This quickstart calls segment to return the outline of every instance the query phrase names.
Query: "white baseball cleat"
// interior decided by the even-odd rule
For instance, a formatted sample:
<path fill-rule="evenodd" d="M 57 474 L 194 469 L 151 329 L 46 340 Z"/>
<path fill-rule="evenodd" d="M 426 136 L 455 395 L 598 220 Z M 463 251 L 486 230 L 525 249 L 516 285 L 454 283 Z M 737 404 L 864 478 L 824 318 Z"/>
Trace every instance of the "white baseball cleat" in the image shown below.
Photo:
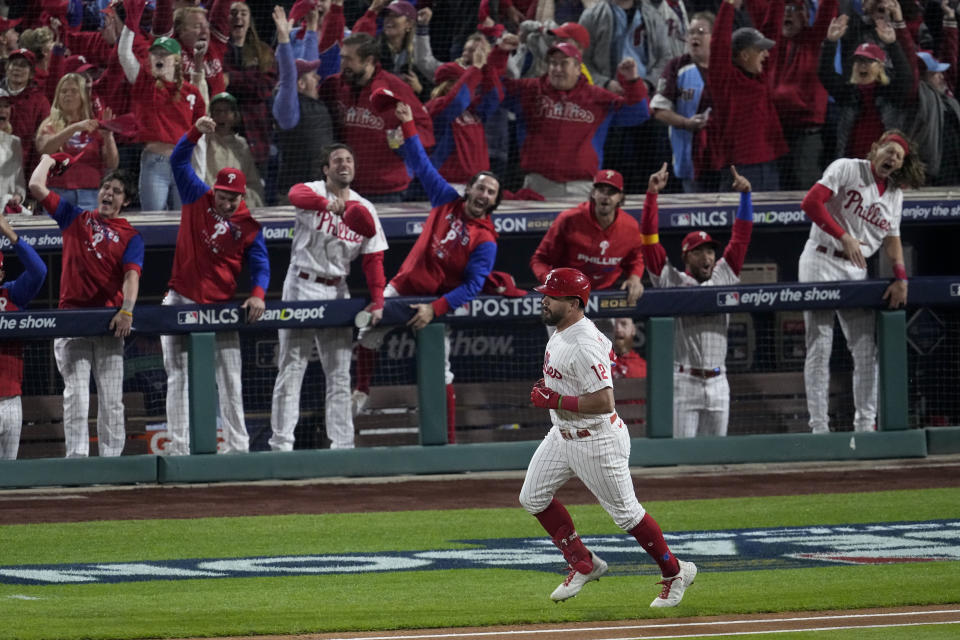
<path fill-rule="evenodd" d="M 698 571 L 696 565 L 691 562 L 679 561 L 680 569 L 680 573 L 673 577 L 669 578 L 665 578 L 657 584 L 663 585 L 661 592 L 653 601 L 650 606 L 656 608 L 669 607 L 673 607 L 678 605 L 682 599 L 686 589 L 693 584 Z"/>
<path fill-rule="evenodd" d="M 351 408 L 353 417 L 357 416 L 364 411 L 369 399 L 369 394 L 359 390 L 353 390 L 351 397 Z"/>
<path fill-rule="evenodd" d="M 583 574 L 571 567 L 568 575 L 564 582 L 553 591 L 550 597 L 556 602 L 562 602 L 577 595 L 586 583 L 597 580 L 608 571 L 608 566 L 606 562 L 598 557 L 591 550 L 591 556 L 593 564 L 593 570 L 588 574 Z"/>

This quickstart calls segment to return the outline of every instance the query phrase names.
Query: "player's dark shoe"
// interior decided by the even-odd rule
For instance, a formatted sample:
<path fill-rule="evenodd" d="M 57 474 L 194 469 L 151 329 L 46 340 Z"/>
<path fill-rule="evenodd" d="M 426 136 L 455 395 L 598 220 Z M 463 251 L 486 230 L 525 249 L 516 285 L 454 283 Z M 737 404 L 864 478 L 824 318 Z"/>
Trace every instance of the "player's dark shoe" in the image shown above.
<path fill-rule="evenodd" d="M 680 573 L 672 578 L 665 578 L 657 584 L 663 585 L 661 592 L 654 600 L 650 606 L 656 608 L 677 606 L 682 599 L 686 589 L 693 584 L 698 571 L 696 565 L 691 562 L 679 561 Z"/>
<path fill-rule="evenodd" d="M 608 571 L 608 566 L 606 562 L 597 556 L 591 550 L 591 557 L 593 564 L 593 569 L 589 574 L 584 574 L 571 567 L 568 575 L 564 582 L 555 589 L 550 597 L 556 602 L 561 602 L 577 595 L 586 583 L 597 580 Z"/>

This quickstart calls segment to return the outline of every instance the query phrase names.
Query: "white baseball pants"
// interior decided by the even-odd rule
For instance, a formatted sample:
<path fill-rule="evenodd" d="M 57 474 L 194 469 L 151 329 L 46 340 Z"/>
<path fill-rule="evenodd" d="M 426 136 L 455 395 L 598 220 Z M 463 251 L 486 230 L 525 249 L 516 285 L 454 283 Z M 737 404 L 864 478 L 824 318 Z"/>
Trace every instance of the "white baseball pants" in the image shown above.
<path fill-rule="evenodd" d="M 353 336 L 351 327 L 335 327 L 324 329 L 280 329 L 277 359 L 278 372 L 273 392 L 271 418 L 272 435 L 270 445 L 272 450 L 289 451 L 293 449 L 295 428 L 299 418 L 302 385 L 312 348 L 316 344 L 325 378 L 325 430 L 331 442 L 331 449 L 354 448 L 354 427 L 351 409 L 350 370 Z M 298 278 L 299 269 L 291 266 L 285 279 L 282 298 L 286 301 L 344 299 L 350 297 L 346 283 L 342 281 L 337 285 L 327 285 Z"/>
<path fill-rule="evenodd" d="M 122 400 L 124 339 L 112 336 L 58 338 L 54 340 L 54 353 L 59 371 L 64 381 L 64 426 L 66 457 L 88 457 L 90 448 L 88 422 L 91 371 L 96 382 L 98 403 L 97 424 L 98 452 L 101 457 L 121 455 L 125 442 L 124 409 Z"/>
<path fill-rule="evenodd" d="M 684 372 L 674 371 L 673 438 L 692 438 L 698 435 L 726 436 L 728 426 L 730 389 L 725 373 L 711 378 L 700 378 Z"/>
<path fill-rule="evenodd" d="M 804 312 L 806 355 L 804 367 L 804 378 L 811 431 L 815 433 L 829 432 L 829 389 L 830 375 L 829 362 L 832 349 L 835 313 L 838 318 L 853 361 L 853 391 L 855 410 L 854 431 L 874 431 L 877 412 L 878 369 L 875 338 L 875 313 L 869 309 L 809 310 Z M 816 252 L 816 242 L 808 240 L 799 262 L 799 282 L 811 282 L 866 279 L 866 271 L 855 267 L 851 262 L 828 253 Z"/>
<path fill-rule="evenodd" d="M 14 460 L 17 458 L 22 424 L 22 408 L 20 395 L 0 398 L 0 459 Z"/>
<path fill-rule="evenodd" d="M 218 449 L 221 453 L 247 452 L 249 448 L 249 439 L 245 424 L 241 382 L 241 356 L 238 332 L 216 332 L 216 350 L 215 377 L 219 395 L 219 404 L 223 442 Z M 167 374 L 167 386 L 166 407 L 169 442 L 164 452 L 169 455 L 186 455 L 190 454 L 189 437 L 188 362 L 187 335 L 163 335 L 161 339 L 164 366 Z M 162 305 L 195 304 L 192 300 L 170 289 L 163 300 Z"/>
<path fill-rule="evenodd" d="M 616 424 L 592 433 L 588 437 L 569 440 L 563 438 L 557 425 L 552 427 L 531 458 L 520 494 L 521 505 L 533 516 L 548 507 L 556 492 L 572 477 L 579 477 L 620 528 L 626 531 L 633 529 L 644 518 L 645 510 L 637 499 L 629 469 L 630 437 L 627 427 L 618 419 Z"/>

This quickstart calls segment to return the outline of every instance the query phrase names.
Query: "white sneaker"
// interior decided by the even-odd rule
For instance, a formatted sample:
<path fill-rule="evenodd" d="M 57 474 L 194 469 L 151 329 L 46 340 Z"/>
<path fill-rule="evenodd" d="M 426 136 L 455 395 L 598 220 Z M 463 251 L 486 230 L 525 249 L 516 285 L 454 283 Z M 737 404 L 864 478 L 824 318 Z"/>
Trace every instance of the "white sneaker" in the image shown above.
<path fill-rule="evenodd" d="M 661 592 L 653 601 L 650 606 L 656 608 L 677 606 L 682 599 L 685 591 L 693 583 L 698 571 L 696 565 L 691 562 L 679 561 L 680 573 L 673 577 L 664 579 L 658 583 L 663 585 Z"/>
<path fill-rule="evenodd" d="M 353 418 L 362 413 L 366 407 L 369 400 L 369 395 L 366 393 L 359 390 L 353 390 L 351 397 L 351 405 Z"/>
<path fill-rule="evenodd" d="M 557 587 L 549 597 L 556 602 L 562 602 L 577 595 L 586 583 L 597 580 L 608 571 L 608 566 L 606 562 L 598 557 L 591 550 L 591 556 L 593 563 L 593 570 L 588 574 L 583 574 L 570 567 L 570 571 L 567 577 L 562 584 Z"/>

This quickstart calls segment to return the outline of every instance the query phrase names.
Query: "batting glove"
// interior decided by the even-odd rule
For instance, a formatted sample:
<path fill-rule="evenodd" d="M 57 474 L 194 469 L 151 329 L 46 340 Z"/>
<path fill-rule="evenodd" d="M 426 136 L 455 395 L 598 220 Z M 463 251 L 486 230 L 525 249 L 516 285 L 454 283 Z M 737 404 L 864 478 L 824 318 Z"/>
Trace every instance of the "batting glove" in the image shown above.
<path fill-rule="evenodd" d="M 540 379 L 534 386 L 531 392 L 530 398 L 533 405 L 540 408 L 553 409 L 557 409 L 560 396 L 560 394 L 553 390 L 546 387 L 543 379 Z"/>

